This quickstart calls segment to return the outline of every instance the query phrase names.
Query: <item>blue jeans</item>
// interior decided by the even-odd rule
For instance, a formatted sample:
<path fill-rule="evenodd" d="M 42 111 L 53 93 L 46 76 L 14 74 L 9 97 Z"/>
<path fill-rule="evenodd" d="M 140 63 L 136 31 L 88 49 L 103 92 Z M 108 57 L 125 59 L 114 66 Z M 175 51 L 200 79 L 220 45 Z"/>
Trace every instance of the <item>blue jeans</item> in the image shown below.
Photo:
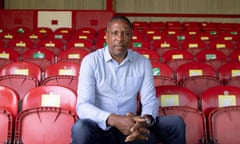
<path fill-rule="evenodd" d="M 126 136 L 124 135 L 119 131 L 115 128 L 111 128 L 110 130 L 106 131 L 105 131 L 98 127 L 98 126 L 94 121 L 86 119 L 79 119 L 74 125 L 72 129 L 72 144 L 125 144 L 124 140 L 125 140 Z M 130 142 L 127 144 L 155 144 L 161 142 L 165 144 L 184 144 L 186 143 L 185 132 L 185 124 L 181 117 L 177 116 L 161 116 L 156 119 L 156 124 L 149 128 L 150 132 L 149 140 L 147 141 L 138 141 Z"/>

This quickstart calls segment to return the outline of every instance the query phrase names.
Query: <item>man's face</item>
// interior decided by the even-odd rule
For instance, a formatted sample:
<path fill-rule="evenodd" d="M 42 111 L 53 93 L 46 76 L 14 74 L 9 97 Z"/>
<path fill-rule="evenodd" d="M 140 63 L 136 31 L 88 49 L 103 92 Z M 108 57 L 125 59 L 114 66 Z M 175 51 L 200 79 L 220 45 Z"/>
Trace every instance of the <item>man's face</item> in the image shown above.
<path fill-rule="evenodd" d="M 126 56 L 127 50 L 131 41 L 132 35 L 131 29 L 127 23 L 125 21 L 121 20 L 115 20 L 109 25 L 108 30 L 106 34 L 106 41 L 108 45 L 110 53 L 111 54 L 113 58 L 120 58 L 124 56 Z"/>

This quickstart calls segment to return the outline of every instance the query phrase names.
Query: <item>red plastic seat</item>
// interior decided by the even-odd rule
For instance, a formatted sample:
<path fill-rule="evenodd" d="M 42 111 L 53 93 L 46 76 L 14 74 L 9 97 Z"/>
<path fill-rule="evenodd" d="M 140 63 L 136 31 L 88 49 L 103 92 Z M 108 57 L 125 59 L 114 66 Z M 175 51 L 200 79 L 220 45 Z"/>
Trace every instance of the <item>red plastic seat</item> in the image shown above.
<path fill-rule="evenodd" d="M 160 63 L 160 56 L 157 52 L 152 50 L 146 49 L 136 48 L 138 49 L 133 49 L 133 50 L 142 55 L 149 59 L 151 61 L 159 61 Z"/>
<path fill-rule="evenodd" d="M 75 62 L 80 64 L 82 60 L 85 56 L 89 54 L 89 51 L 83 50 L 85 49 L 72 48 L 70 49 L 66 49 L 68 50 L 61 51 L 57 57 L 57 62 Z"/>
<path fill-rule="evenodd" d="M 161 21 L 153 21 L 155 22 L 151 21 L 149 23 L 149 28 L 156 29 L 161 31 L 165 29 L 166 29 L 166 23 Z"/>
<path fill-rule="evenodd" d="M 76 91 L 77 91 L 78 81 L 78 77 L 80 68 L 80 64 L 73 62 L 60 62 L 50 65 L 45 69 L 44 74 L 44 78 L 42 81 L 41 85 L 58 85 L 67 87 L 72 89 Z"/>
<path fill-rule="evenodd" d="M 16 50 L 20 55 L 22 54 L 27 50 L 32 49 L 34 48 L 34 44 L 31 40 L 27 39 L 13 39 L 9 41 L 7 45 L 7 48 L 10 48 Z"/>
<path fill-rule="evenodd" d="M 187 63 L 180 66 L 176 71 L 177 80 L 180 86 L 187 88 L 190 90 L 192 90 L 195 94 L 196 95 L 200 97 L 201 93 L 210 87 L 222 84 L 220 80 L 217 78 L 217 74 L 215 70 L 209 65 L 203 63 L 193 62 L 189 62 L 191 63 Z"/>
<path fill-rule="evenodd" d="M 13 62 L 19 61 L 20 59 L 20 54 L 16 51 L 12 49 L 4 48 L 0 48 L 0 67 L 2 67 L 7 64 Z"/>
<path fill-rule="evenodd" d="M 85 39 L 74 39 L 76 40 L 72 40 L 68 42 L 67 41 L 66 49 L 77 48 L 86 50 L 90 52 L 91 50 L 92 52 L 93 46 L 93 45 L 89 40 Z"/>
<path fill-rule="evenodd" d="M 31 144 L 55 143 L 62 144 L 71 143 L 71 129 L 73 125 L 78 118 L 75 112 L 77 97 L 75 92 L 65 87 L 57 86 L 40 86 L 29 91 L 24 97 L 22 104 L 22 112 L 18 115 L 16 123 L 15 135 L 14 137 L 15 143 L 33 143 Z"/>
<path fill-rule="evenodd" d="M 231 86 L 215 86 L 207 89 L 202 93 L 200 98 L 201 102 L 201 107 L 206 116 L 208 116 L 211 111 L 217 108 L 231 106 L 239 106 L 240 104 L 240 89 L 239 87 Z"/>
<path fill-rule="evenodd" d="M 4 66 L 0 71 L 0 84 L 11 88 L 16 91 L 19 95 L 20 99 L 22 99 L 25 94 L 31 89 L 38 86 L 41 80 L 42 73 L 41 68 L 37 65 L 33 63 L 29 62 L 14 62 Z"/>
<path fill-rule="evenodd" d="M 72 28 L 66 27 L 61 27 L 59 28 L 58 28 L 54 31 L 53 32 L 49 37 L 53 37 L 51 38 L 56 39 L 60 41 L 64 44 L 65 44 L 72 39 L 72 34 L 73 36 L 75 32 Z"/>
<path fill-rule="evenodd" d="M 141 48 L 142 50 L 142 48 L 146 49 L 150 49 L 151 47 L 149 42 L 148 41 L 135 39 L 136 40 L 132 40 L 129 47 L 133 49 L 137 49 Z"/>
<path fill-rule="evenodd" d="M 240 50 L 237 50 L 233 51 L 233 52 L 229 54 L 229 62 L 240 62 Z M 239 44 L 239 46 L 240 46 L 240 45 Z"/>
<path fill-rule="evenodd" d="M 44 71 L 46 67 L 55 62 L 55 56 L 53 52 L 47 49 L 43 48 L 35 48 L 37 49 L 32 49 L 28 50 L 22 54 L 22 61 L 25 61 L 34 63 L 38 65 L 42 70 L 43 71 Z"/>
<path fill-rule="evenodd" d="M 48 38 L 50 39 L 45 39 L 38 42 L 36 46 L 36 48 L 45 48 L 51 51 L 56 55 L 58 55 L 59 52 L 64 50 L 64 44 L 60 41 L 56 39 Z"/>
<path fill-rule="evenodd" d="M 158 61 L 151 61 L 152 68 L 154 79 L 154 84 L 155 86 L 168 85 L 177 85 L 177 82 L 174 76 L 174 73 L 172 69 L 166 64 L 164 64 Z"/>
<path fill-rule="evenodd" d="M 4 86 L 0 86 L 0 143 L 13 143 L 14 127 L 15 119 L 17 115 L 18 111 L 18 106 L 19 98 L 16 92 L 9 88 Z"/>
<path fill-rule="evenodd" d="M 214 71 L 218 71 L 218 69 L 223 65 L 228 62 L 227 57 L 225 54 L 220 51 L 216 50 L 208 49 L 207 50 L 203 50 L 197 53 L 195 57 L 196 57 L 196 61 L 201 63 L 205 63 L 210 65 L 216 70 Z"/>
<path fill-rule="evenodd" d="M 209 138 L 209 142 L 212 143 L 231 144 L 235 144 L 240 143 L 240 140 L 238 134 L 240 125 L 239 120 L 240 122 L 240 106 L 228 106 L 230 107 L 225 107 L 216 109 L 211 112 L 209 117 L 208 120 L 209 129 L 208 127 Z"/>
<path fill-rule="evenodd" d="M 161 116 L 164 115 L 178 115 L 182 117 L 186 125 L 186 139 L 187 143 L 191 144 L 196 143 L 198 144 L 203 143 L 207 141 L 206 134 L 206 121 L 205 117 L 200 111 L 198 105 L 198 97 L 191 91 L 183 87 L 175 86 L 160 86 L 156 87 L 156 93 L 158 97 L 160 102 L 160 106 L 158 114 Z"/>
<path fill-rule="evenodd" d="M 190 40 L 186 40 L 180 44 L 181 49 L 187 50 L 188 51 L 194 55 L 194 56 L 199 52 L 203 50 L 206 50 L 207 48 L 207 46 L 205 42 L 194 39 Z"/>
<path fill-rule="evenodd" d="M 168 64 L 173 70 L 175 72 L 177 68 L 183 64 L 190 62 L 193 62 L 194 61 L 194 57 L 193 54 L 192 54 L 186 50 L 181 50 L 177 49 L 179 50 L 171 50 L 167 51 L 162 54 L 162 62 Z"/>
<path fill-rule="evenodd" d="M 174 50 L 179 49 L 179 46 L 177 42 L 172 40 L 155 40 L 157 41 L 153 41 L 152 44 L 152 50 L 156 51 L 158 52 L 161 57 L 163 53 L 169 50 L 174 49 Z"/>
<path fill-rule="evenodd" d="M 218 70 L 219 78 L 222 82 L 223 81 L 224 84 L 227 85 L 233 86 L 240 87 L 240 63 L 238 62 L 231 62 L 227 63 L 220 67 L 219 72 Z"/>
<path fill-rule="evenodd" d="M 227 56 L 235 50 L 235 48 L 234 44 L 230 41 L 220 40 L 216 40 L 218 41 L 211 41 L 208 46 L 209 48 L 210 49 L 217 50 L 222 52 Z"/>
<path fill-rule="evenodd" d="M 50 28 L 46 27 L 38 27 L 35 29 L 32 30 L 34 31 L 40 35 L 43 39 L 47 39 L 53 32 L 54 31 Z"/>

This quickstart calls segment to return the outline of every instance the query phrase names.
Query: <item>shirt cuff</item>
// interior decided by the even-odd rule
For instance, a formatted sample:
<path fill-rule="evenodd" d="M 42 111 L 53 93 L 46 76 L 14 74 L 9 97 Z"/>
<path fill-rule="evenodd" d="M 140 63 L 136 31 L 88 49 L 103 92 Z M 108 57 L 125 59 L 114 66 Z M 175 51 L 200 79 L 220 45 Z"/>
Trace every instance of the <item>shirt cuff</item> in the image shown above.
<path fill-rule="evenodd" d="M 108 130 L 112 127 L 108 126 L 107 125 L 107 120 L 111 113 L 105 112 L 101 112 L 103 113 L 99 114 L 97 119 L 101 121 L 99 121 L 97 122 L 99 127 L 103 130 L 107 131 Z"/>

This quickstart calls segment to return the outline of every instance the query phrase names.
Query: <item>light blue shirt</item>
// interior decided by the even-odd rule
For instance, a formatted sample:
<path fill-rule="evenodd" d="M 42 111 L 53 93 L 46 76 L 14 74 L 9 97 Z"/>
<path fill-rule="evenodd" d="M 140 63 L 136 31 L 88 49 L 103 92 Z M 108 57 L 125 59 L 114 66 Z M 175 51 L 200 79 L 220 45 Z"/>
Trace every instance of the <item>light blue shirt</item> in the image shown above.
<path fill-rule="evenodd" d="M 107 130 L 109 128 L 106 124 L 106 121 L 110 114 L 113 113 L 122 115 L 126 115 L 127 111 L 136 114 L 137 108 L 137 98 L 138 92 L 140 92 L 141 98 L 141 102 L 142 106 L 141 115 L 149 114 L 156 117 L 158 113 L 158 101 L 156 97 L 155 89 L 153 79 L 152 68 L 149 60 L 143 56 L 132 51 L 133 50 L 128 50 L 128 55 L 121 64 L 118 64 L 110 55 L 108 47 L 106 47 L 91 53 L 84 58 L 81 64 L 79 79 L 78 90 L 77 113 L 80 119 L 90 119 L 96 122 L 102 130 Z"/>

